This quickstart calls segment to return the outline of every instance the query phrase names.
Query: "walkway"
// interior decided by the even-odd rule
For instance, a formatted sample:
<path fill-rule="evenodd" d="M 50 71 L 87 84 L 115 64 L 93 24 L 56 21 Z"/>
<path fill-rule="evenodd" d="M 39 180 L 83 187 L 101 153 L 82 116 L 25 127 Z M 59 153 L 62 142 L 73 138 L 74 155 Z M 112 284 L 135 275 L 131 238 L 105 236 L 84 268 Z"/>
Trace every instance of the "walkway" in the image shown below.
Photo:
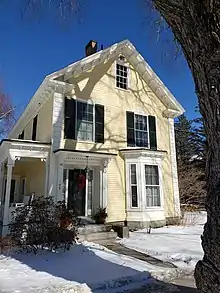
<path fill-rule="evenodd" d="M 169 262 L 163 262 L 163 261 L 151 256 L 123 246 L 116 242 L 110 242 L 106 241 L 105 243 L 103 242 L 99 244 L 101 244 L 107 248 L 117 253 L 132 257 L 133 257 L 142 261 L 144 261 L 152 265 L 158 266 L 166 268 L 177 268 L 175 265 Z"/>

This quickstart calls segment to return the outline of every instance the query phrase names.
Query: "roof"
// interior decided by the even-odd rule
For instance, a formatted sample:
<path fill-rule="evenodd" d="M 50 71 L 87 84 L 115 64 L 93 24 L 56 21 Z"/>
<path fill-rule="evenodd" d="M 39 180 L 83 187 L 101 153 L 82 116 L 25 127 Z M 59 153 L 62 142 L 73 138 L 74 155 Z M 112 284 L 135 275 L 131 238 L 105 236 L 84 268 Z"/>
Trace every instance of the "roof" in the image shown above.
<path fill-rule="evenodd" d="M 131 65 L 132 65 L 151 89 L 165 106 L 173 117 L 176 117 L 182 114 L 185 110 L 159 78 L 130 41 L 128 40 L 124 40 L 94 54 L 77 61 L 62 69 L 47 76 L 42 83 L 32 98 L 9 135 L 9 138 L 22 129 L 33 117 L 37 110 L 49 97 L 58 87 L 66 91 L 74 87 L 73 85 L 68 83 L 68 79 L 71 77 L 76 77 L 80 75 L 84 72 L 90 70 L 97 65 L 108 60 L 116 58 L 119 54 L 123 54 Z"/>

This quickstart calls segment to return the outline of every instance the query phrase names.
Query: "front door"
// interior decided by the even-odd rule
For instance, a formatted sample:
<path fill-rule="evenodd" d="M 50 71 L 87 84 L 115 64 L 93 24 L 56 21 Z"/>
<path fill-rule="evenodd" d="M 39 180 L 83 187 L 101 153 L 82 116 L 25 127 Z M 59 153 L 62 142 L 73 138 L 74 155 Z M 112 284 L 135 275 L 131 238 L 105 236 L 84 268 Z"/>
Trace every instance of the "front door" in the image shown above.
<path fill-rule="evenodd" d="M 75 169 L 73 170 L 69 170 L 69 175 L 68 196 L 68 209 L 73 210 L 76 214 L 78 216 L 85 216 L 85 207 L 86 187 L 86 174 L 84 170 L 79 169 Z"/>

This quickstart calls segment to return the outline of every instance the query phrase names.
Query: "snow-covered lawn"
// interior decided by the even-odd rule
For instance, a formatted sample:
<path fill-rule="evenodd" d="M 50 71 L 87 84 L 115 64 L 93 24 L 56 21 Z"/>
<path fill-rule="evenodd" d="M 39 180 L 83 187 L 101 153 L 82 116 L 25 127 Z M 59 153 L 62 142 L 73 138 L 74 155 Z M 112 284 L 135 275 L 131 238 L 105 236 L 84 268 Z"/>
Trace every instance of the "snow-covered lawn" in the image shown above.
<path fill-rule="evenodd" d="M 153 281 L 150 272 L 155 276 L 163 276 L 167 277 L 171 274 L 175 274 L 175 269 L 167 270 L 164 274 L 164 268 L 159 268 L 138 260 L 112 252 L 97 244 L 85 242 L 81 245 L 75 245 L 70 251 L 55 253 L 45 251 L 37 255 L 17 253 L 10 256 L 6 256 L 0 255 L 0 292 L 9 293 L 15 293 L 57 292 L 87 292 L 124 292 L 125 289 L 130 289 L 139 287 L 142 285 Z"/>
<path fill-rule="evenodd" d="M 127 247 L 156 257 L 162 260 L 171 262 L 181 269 L 191 271 L 193 270 L 198 260 L 202 259 L 203 255 L 201 244 L 201 235 L 203 231 L 203 227 L 206 220 L 206 212 L 201 212 L 199 213 L 187 213 L 183 221 L 184 225 L 182 226 L 173 226 L 160 228 L 151 230 L 151 234 L 147 234 L 147 230 L 145 229 L 141 230 L 131 233 L 129 239 L 123 239 L 119 242 L 123 245 Z"/>

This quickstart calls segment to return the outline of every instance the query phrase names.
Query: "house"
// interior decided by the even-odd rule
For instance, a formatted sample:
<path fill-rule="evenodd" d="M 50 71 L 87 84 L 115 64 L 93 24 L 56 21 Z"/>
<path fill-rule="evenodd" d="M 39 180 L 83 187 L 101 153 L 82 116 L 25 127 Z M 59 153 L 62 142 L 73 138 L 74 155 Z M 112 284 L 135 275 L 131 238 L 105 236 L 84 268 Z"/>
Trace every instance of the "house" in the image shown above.
<path fill-rule="evenodd" d="M 180 210 L 174 134 L 174 119 L 185 111 L 149 66 L 130 41 L 125 40 L 98 52 L 96 41 L 90 41 L 86 47 L 86 57 L 46 77 L 32 98 L 10 133 L 7 139 L 3 139 L 0 146 L 0 184 L 1 196 L 0 217 L 3 227 L 3 234 L 7 233 L 7 226 L 11 218 L 11 212 L 20 204 L 24 202 L 25 195 L 33 193 L 37 196 L 52 196 L 56 201 L 65 199 L 69 209 L 75 208 L 77 215 L 89 217 L 100 207 L 107 207 L 108 216 L 107 221 L 111 223 L 127 223 L 130 227 L 161 226 L 180 216 Z"/>

